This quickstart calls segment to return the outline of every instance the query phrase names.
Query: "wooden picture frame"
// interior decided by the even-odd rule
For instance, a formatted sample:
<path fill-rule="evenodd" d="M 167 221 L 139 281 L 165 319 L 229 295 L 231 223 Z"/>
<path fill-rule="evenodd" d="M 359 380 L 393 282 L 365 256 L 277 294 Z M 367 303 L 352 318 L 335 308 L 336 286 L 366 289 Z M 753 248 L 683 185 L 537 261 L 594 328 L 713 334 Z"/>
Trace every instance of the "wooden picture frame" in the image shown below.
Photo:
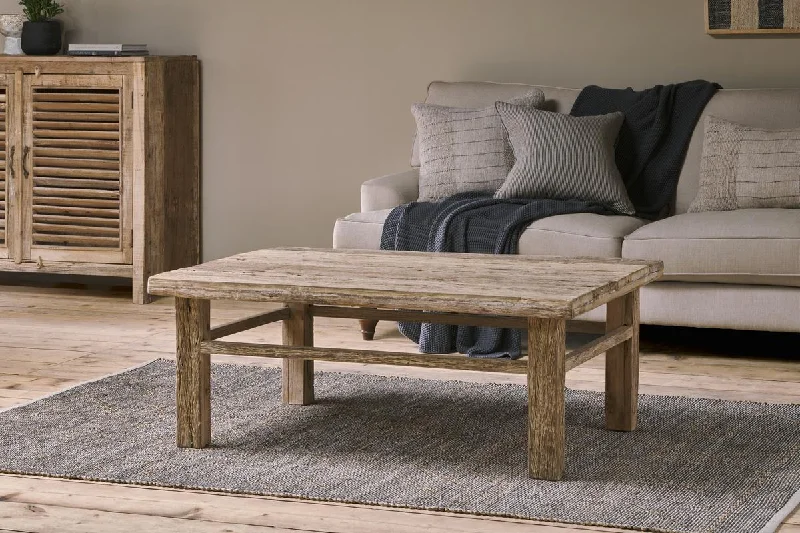
<path fill-rule="evenodd" d="M 706 32 L 710 35 L 784 34 L 800 34 L 800 0 L 703 0 L 705 8 L 705 18 Z"/>

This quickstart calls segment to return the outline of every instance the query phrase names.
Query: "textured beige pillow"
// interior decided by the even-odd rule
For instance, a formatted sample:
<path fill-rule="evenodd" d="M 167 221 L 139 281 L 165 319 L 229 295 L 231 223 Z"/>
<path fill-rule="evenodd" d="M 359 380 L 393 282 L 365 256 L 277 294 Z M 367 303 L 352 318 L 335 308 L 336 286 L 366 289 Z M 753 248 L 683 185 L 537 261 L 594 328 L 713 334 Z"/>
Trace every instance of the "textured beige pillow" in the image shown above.
<path fill-rule="evenodd" d="M 800 208 L 800 129 L 780 130 L 767 130 L 748 127 L 713 117 L 707 117 L 705 125 L 705 135 L 699 187 L 699 191 L 688 212 L 719 211 L 754 208 Z"/>
<path fill-rule="evenodd" d="M 428 104 L 417 104 L 411 108 L 417 123 L 420 163 L 420 201 L 433 201 L 464 192 L 479 192 L 494 193 L 503 183 L 514 162 L 514 157 L 501 120 L 494 105 L 481 109 L 454 108 Z M 546 99 L 541 90 L 535 89 L 530 92 L 509 102 L 530 107 L 541 107 Z"/>

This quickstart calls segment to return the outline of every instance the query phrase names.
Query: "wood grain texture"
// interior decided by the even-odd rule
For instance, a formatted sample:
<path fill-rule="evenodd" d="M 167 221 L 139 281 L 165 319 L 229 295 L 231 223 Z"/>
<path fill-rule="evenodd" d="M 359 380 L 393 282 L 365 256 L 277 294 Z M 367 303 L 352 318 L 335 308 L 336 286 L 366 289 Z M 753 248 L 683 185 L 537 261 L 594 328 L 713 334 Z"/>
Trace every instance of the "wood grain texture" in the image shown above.
<path fill-rule="evenodd" d="M 147 69 L 145 63 L 138 63 L 131 66 L 133 73 L 131 85 L 133 89 L 133 123 L 131 143 L 133 173 L 132 177 L 133 241 L 133 301 L 140 304 L 150 303 L 153 299 L 147 292 L 147 280 L 152 274 L 164 269 L 158 261 L 160 254 L 151 251 L 150 247 L 157 247 L 162 244 L 158 230 L 146 215 L 157 216 L 159 204 L 154 197 L 153 188 L 159 188 L 151 172 L 152 159 L 148 159 L 149 142 L 148 135 L 149 117 L 147 113 L 148 108 L 148 95 L 153 93 L 147 91 Z"/>
<path fill-rule="evenodd" d="M 17 228 L 17 221 L 20 214 L 18 209 L 19 201 L 19 184 L 17 176 L 16 144 L 13 140 L 19 119 L 18 113 L 19 107 L 16 98 L 17 90 L 16 75 L 12 73 L 0 74 L 0 84 L 4 93 L 3 129 L 1 133 L 4 156 L 3 161 L 5 165 L 3 171 L 4 177 L 2 210 L 3 226 L 2 231 L 3 241 L 0 245 L 0 258 L 14 260 L 15 255 L 18 251 L 16 242 Z"/>
<path fill-rule="evenodd" d="M 276 249 L 250 253 L 150 278 L 151 291 L 197 298 L 248 299 L 259 301 L 300 301 L 288 305 L 292 315 L 283 321 L 283 346 L 267 346 L 249 343 L 203 342 L 200 349 L 204 355 L 219 354 L 283 358 L 283 403 L 305 406 L 313 402 L 313 360 L 423 366 L 501 371 L 527 369 L 529 393 L 529 472 L 532 478 L 560 480 L 564 469 L 564 386 L 566 369 L 566 320 L 578 309 L 592 308 L 610 300 L 615 313 L 620 301 L 626 302 L 626 322 L 614 324 L 607 334 L 572 355 L 569 364 L 577 366 L 623 342 L 627 362 L 635 356 L 638 371 L 638 319 L 632 323 L 632 304 L 638 317 L 638 286 L 662 275 L 662 263 L 527 258 L 504 256 L 344 251 L 300 249 Z M 363 340 L 372 340 L 378 317 L 399 317 L 398 311 L 371 309 L 377 301 L 387 308 L 405 301 L 417 318 L 425 321 L 426 310 L 441 320 L 474 320 L 479 313 L 497 312 L 498 307 L 510 315 L 528 317 L 529 363 L 434 356 L 412 356 L 336 348 L 313 348 L 313 318 L 315 311 L 341 317 L 372 315 L 362 321 Z M 449 312 L 457 308 L 471 314 L 459 318 Z M 338 305 L 368 307 L 364 310 L 330 306 Z M 618 402 L 618 396 L 612 390 L 606 397 Z M 242 329 L 239 323 L 228 330 L 233 333 Z M 621 297 L 631 290 L 636 297 Z M 372 286 L 390 287 L 381 292 Z M 489 317 L 496 321 L 508 320 L 502 317 Z"/>
<path fill-rule="evenodd" d="M 195 265 L 201 262 L 201 123 L 200 64 L 196 61 L 164 61 L 163 65 L 164 71 L 164 81 L 163 104 L 153 100 L 150 104 L 154 109 L 161 108 L 164 118 L 163 131 L 164 153 L 164 223 L 166 230 L 164 240 L 164 269 L 172 270 Z"/>
<path fill-rule="evenodd" d="M 11 247 L 11 255 L 15 264 L 20 265 L 26 258 L 27 239 L 26 228 L 23 222 L 30 208 L 30 202 L 28 188 L 22 177 L 22 162 L 24 126 L 23 113 L 24 105 L 23 100 L 24 74 L 21 68 L 15 68 L 10 103 L 9 128 L 6 133 L 6 144 L 12 147 L 12 162 L 17 171 L 15 175 L 10 215 L 12 224 L 7 234 Z"/>
<path fill-rule="evenodd" d="M 57 261 L 118 264 L 125 264 L 130 254 L 123 247 L 123 235 L 126 231 L 121 193 L 123 178 L 120 167 L 121 149 L 103 150 L 103 157 L 67 156 L 46 146 L 42 154 L 40 141 L 50 135 L 44 131 L 62 131 L 59 140 L 68 139 L 71 134 L 79 131 L 89 137 L 98 132 L 122 132 L 123 76 L 85 74 L 75 75 L 44 73 L 25 76 L 22 100 L 26 119 L 23 140 L 23 175 L 29 195 L 25 207 L 30 208 L 23 221 L 27 251 L 24 258 L 39 262 Z M 104 226 L 99 228 L 79 216 L 65 224 L 43 223 L 39 217 L 47 214 L 48 207 L 91 207 L 104 212 L 104 218 L 115 221 L 115 228 Z M 79 113 L 55 111 L 56 107 L 63 106 L 71 94 L 80 94 L 80 101 L 74 104 L 82 107 L 91 96 L 100 96 L 101 105 L 114 106 L 114 112 L 85 112 Z M 84 180 L 82 187 L 63 174 L 70 174 Z M 104 179 L 92 180 L 92 173 L 103 173 Z M 51 104 L 51 110 L 43 110 L 39 107 L 47 101 Z M 59 100 L 51 101 L 50 95 L 59 90 Z M 115 103 L 106 103 L 113 96 Z"/>
<path fill-rule="evenodd" d="M 5 92 L 7 125 L 2 140 L 13 149 L 7 165 L 16 170 L 17 177 L 7 190 L 0 191 L 0 203 L 9 192 L 10 225 L 0 221 L 0 232 L 5 231 L 9 248 L 3 250 L 0 259 L 12 258 L 16 266 L 0 261 L 0 270 L 33 271 L 30 265 L 65 263 L 47 269 L 52 273 L 64 271 L 87 275 L 105 275 L 99 265 L 130 265 L 112 270 L 134 280 L 134 300 L 141 303 L 152 300 L 145 290 L 149 274 L 199 263 L 200 221 L 200 131 L 199 64 L 196 57 L 87 58 L 63 57 L 50 58 L 3 56 L 0 60 L 0 76 L 8 86 Z"/>
<path fill-rule="evenodd" d="M 633 328 L 629 326 L 622 326 L 617 328 L 574 351 L 569 353 L 565 365 L 567 371 L 571 370 L 606 352 L 613 347 L 617 346 L 631 339 L 633 335 Z"/>
<path fill-rule="evenodd" d="M 528 333 L 528 466 L 530 478 L 558 481 L 562 478 L 565 464 L 565 399 L 564 395 L 565 383 L 565 321 L 561 319 L 548 319 L 530 318 Z"/>
<path fill-rule="evenodd" d="M 117 142 L 120 158 L 119 162 L 121 175 L 120 186 L 121 203 L 120 207 L 121 233 L 120 237 L 123 256 L 123 263 L 133 265 L 134 203 L 134 161 L 135 157 L 134 144 L 134 130 L 136 123 L 134 111 L 134 101 L 135 85 L 132 75 L 123 76 L 123 85 L 121 93 L 120 112 L 120 135 L 124 142 Z M 80 146 L 87 139 L 72 139 L 76 146 L 58 146 L 54 147 L 49 143 L 41 145 L 40 151 L 46 151 L 68 150 L 72 153 L 79 153 L 88 156 L 94 153 L 96 158 L 103 152 L 115 149 L 115 142 L 106 140 L 91 140 L 97 144 Z M 64 139 L 53 139 L 58 143 L 63 143 Z M 107 104 L 93 104 L 97 105 L 109 105 Z M 79 105 L 87 105 L 85 102 Z"/>
<path fill-rule="evenodd" d="M 134 173 L 140 181 L 134 193 L 134 210 L 139 231 L 134 233 L 134 300 L 141 303 L 153 301 L 146 288 L 149 277 L 160 272 L 196 264 L 200 261 L 200 83 L 198 62 L 161 60 L 136 65 L 137 77 L 134 84 L 134 108 L 138 110 L 134 127 Z"/>
<path fill-rule="evenodd" d="M 367 322 L 392 321 L 422 322 L 455 325 L 464 325 L 522 329 L 527 329 L 527 319 L 523 318 L 505 317 L 482 315 L 473 315 L 462 313 L 435 313 L 415 311 L 327 306 L 314 305 L 313 314 L 320 317 L 361 319 Z"/>
<path fill-rule="evenodd" d="M 285 404 L 294 405 L 308 405 L 314 403 L 314 359 L 284 359 L 282 369 L 282 399 Z M 314 347 L 313 317 L 310 306 L 299 304 L 291 304 L 287 306 L 291 314 L 289 318 L 283 321 L 283 345 L 287 347 Z"/>
<path fill-rule="evenodd" d="M 469 358 L 462 355 L 448 355 L 416 354 L 381 351 L 338 348 L 324 348 L 233 342 L 211 341 L 202 343 L 202 351 L 209 354 L 290 359 L 308 359 L 349 363 L 376 364 L 411 367 L 448 369 L 521 374 L 526 374 L 528 370 L 527 361 L 502 359 L 487 359 Z"/>
<path fill-rule="evenodd" d="M 123 265 L 100 263 L 77 262 L 61 261 L 48 261 L 41 264 L 34 262 L 26 262 L 19 264 L 14 263 L 13 261 L 0 259 L 0 271 L 11 272 L 44 273 L 53 274 L 76 275 L 85 275 L 126 278 L 131 278 L 132 274 L 132 265 Z"/>
<path fill-rule="evenodd" d="M 609 303 L 607 309 L 607 327 L 609 331 L 629 325 L 633 333 L 630 339 L 608 350 L 606 357 L 606 427 L 611 430 L 620 431 L 632 431 L 636 428 L 637 418 L 639 375 L 639 343 L 640 291 L 637 289 L 627 295 Z"/>
<path fill-rule="evenodd" d="M 234 321 L 212 328 L 209 339 L 214 340 L 246 331 L 265 325 L 289 319 L 291 319 L 291 309 L 285 308 L 248 317 L 244 319 Z"/>
<path fill-rule="evenodd" d="M 145 304 L 152 300 L 146 290 L 147 279 L 152 275 L 167 270 L 165 260 L 165 239 L 168 229 L 165 224 L 165 173 L 164 106 L 165 74 L 163 64 L 159 62 L 137 65 L 140 79 L 136 97 L 140 99 L 141 118 L 134 126 L 134 134 L 139 143 L 134 148 L 137 159 L 141 161 L 141 191 L 134 198 L 134 216 L 141 221 L 141 228 L 139 232 L 134 231 L 134 277 L 133 282 L 134 300 Z M 137 254 L 137 247 L 141 252 Z M 141 130 L 137 131 L 137 125 Z"/>
<path fill-rule="evenodd" d="M 201 352 L 201 343 L 210 336 L 210 302 L 206 300 L 184 299 L 175 299 L 177 346 L 176 354 L 177 374 L 177 446 L 184 448 L 205 448 L 211 443 L 211 420 L 210 416 L 211 398 L 210 356 Z"/>
<path fill-rule="evenodd" d="M 308 304 L 484 314 L 524 317 L 572 318 L 662 276 L 662 262 L 483 255 L 479 254 L 445 254 L 352 250 L 324 250 L 287 248 L 256 251 L 211 262 L 195 267 L 161 274 L 150 279 L 149 290 L 151 294 L 172 296 L 276 302 L 294 301 Z"/>

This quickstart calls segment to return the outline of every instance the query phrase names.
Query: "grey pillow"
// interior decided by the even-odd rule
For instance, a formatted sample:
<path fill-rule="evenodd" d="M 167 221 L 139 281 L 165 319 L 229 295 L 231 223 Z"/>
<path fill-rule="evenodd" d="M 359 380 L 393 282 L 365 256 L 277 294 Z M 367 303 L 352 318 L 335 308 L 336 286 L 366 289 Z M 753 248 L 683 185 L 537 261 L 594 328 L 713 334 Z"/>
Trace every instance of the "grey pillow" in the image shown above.
<path fill-rule="evenodd" d="M 462 192 L 481 192 L 494 193 L 504 181 L 513 164 L 514 159 L 502 123 L 494 105 L 481 109 L 456 108 L 427 104 L 417 104 L 411 108 L 417 124 L 420 161 L 420 201 L 438 200 Z M 545 97 L 541 90 L 535 89 L 521 97 L 513 99 L 514 103 L 528 107 L 544 105 Z"/>
<path fill-rule="evenodd" d="M 748 127 L 713 117 L 706 117 L 705 136 L 698 194 L 690 206 L 689 212 L 720 211 L 753 208 L 800 208 L 800 129 L 778 130 L 767 130 Z"/>
<path fill-rule="evenodd" d="M 516 161 L 505 182 L 496 194 L 496 198 L 526 198 L 575 199 L 600 203 L 622 214 L 633 215 L 635 210 L 630 200 L 615 161 L 615 143 L 625 116 L 621 113 L 595 116 L 577 117 L 498 102 L 496 107 L 508 132 Z"/>

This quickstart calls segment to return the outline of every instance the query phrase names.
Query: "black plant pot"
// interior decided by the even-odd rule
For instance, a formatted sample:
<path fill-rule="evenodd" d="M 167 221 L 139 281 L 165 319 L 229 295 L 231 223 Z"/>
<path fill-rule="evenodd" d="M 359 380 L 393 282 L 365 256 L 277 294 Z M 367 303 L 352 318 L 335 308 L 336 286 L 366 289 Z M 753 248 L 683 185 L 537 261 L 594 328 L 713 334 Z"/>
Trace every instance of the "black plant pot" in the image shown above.
<path fill-rule="evenodd" d="M 46 55 L 56 55 L 62 50 L 62 30 L 60 21 L 56 20 L 49 20 L 47 21 L 37 22 L 25 21 L 23 27 L 21 47 L 25 54 L 37 56 Z"/>

